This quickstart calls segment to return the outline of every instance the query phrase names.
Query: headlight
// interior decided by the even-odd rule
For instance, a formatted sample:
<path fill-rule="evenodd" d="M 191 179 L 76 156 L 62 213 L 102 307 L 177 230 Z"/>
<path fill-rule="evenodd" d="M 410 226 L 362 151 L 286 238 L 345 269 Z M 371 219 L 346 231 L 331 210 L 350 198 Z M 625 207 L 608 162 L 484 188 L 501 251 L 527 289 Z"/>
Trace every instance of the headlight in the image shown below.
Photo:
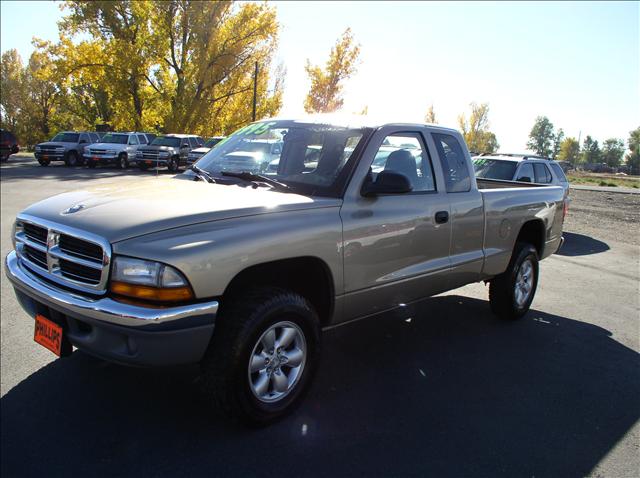
<path fill-rule="evenodd" d="M 186 278 L 176 269 L 168 265 L 153 261 L 149 261 L 119 256 L 115 256 L 113 263 L 110 291 L 116 294 L 139 299 L 162 302 L 186 301 L 194 298 L 193 292 Z"/>
<path fill-rule="evenodd" d="M 159 151 L 159 157 L 168 157 L 169 155 L 169 153 L 165 151 L 161 151 L 160 153 Z"/>

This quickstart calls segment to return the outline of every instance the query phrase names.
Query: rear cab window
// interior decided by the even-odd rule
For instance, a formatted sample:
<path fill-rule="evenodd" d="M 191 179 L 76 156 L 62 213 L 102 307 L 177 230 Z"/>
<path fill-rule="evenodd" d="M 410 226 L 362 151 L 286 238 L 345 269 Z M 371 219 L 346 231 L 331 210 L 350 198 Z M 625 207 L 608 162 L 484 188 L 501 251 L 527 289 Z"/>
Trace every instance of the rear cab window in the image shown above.
<path fill-rule="evenodd" d="M 526 162 L 522 162 L 516 177 L 516 181 L 534 183 L 534 175 L 533 164 Z"/>
<path fill-rule="evenodd" d="M 461 146 L 457 139 L 452 135 L 441 133 L 432 133 L 432 137 L 434 141 L 443 170 L 446 183 L 447 193 L 467 192 L 471 190 L 471 178 L 465 155 Z"/>

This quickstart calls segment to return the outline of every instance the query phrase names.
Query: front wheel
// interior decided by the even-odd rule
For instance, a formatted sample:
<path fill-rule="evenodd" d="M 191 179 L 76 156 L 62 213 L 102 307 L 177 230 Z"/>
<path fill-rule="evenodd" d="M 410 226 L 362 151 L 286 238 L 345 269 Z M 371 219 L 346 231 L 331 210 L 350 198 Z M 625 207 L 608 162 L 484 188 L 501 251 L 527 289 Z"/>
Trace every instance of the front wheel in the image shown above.
<path fill-rule="evenodd" d="M 296 293 L 276 288 L 259 288 L 242 296 L 225 307 L 218 319 L 215 332 L 208 350 L 201 364 L 203 373 L 203 384 L 205 392 L 221 410 L 230 416 L 246 423 L 262 425 L 273 421 L 291 412 L 300 401 L 311 381 L 319 358 L 320 348 L 320 329 L 318 316 L 306 299 Z"/>
<path fill-rule="evenodd" d="M 514 320 L 524 316 L 528 311 L 534 298 L 537 287 L 539 267 L 537 250 L 530 244 L 526 243 L 516 243 L 512 257 L 506 271 L 490 281 L 489 295 L 491 309 L 498 316 L 504 319 Z"/>
<path fill-rule="evenodd" d="M 39 159 L 38 161 L 40 165 L 44 167 L 49 166 L 50 162 L 50 160 L 46 159 Z"/>
<path fill-rule="evenodd" d="M 68 155 L 65 161 L 65 164 L 70 167 L 74 167 L 78 165 L 78 156 L 76 152 L 75 151 L 71 151 Z"/>
<path fill-rule="evenodd" d="M 178 172 L 179 167 L 179 163 L 177 158 L 171 158 L 169 161 L 168 166 L 168 170 L 171 172 Z"/>
<path fill-rule="evenodd" d="M 123 170 L 128 168 L 129 166 L 128 158 L 126 153 L 121 153 L 118 157 L 118 167 Z"/>

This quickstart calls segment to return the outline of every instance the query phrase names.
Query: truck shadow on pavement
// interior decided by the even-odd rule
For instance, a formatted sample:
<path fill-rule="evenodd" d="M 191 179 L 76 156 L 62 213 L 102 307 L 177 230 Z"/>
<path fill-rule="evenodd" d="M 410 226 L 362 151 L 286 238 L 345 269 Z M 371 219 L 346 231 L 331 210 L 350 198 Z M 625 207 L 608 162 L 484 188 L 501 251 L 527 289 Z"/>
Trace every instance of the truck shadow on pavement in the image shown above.
<path fill-rule="evenodd" d="M 15 158 L 11 157 L 8 163 L 2 163 L 0 170 L 0 181 L 5 183 L 15 181 L 29 179 L 48 179 L 62 181 L 94 180 L 97 179 L 116 178 L 126 176 L 138 176 L 149 177 L 156 176 L 156 169 L 152 170 L 142 171 L 137 168 L 132 166 L 125 170 L 118 169 L 115 165 L 107 165 L 99 166 L 93 169 L 84 166 L 68 167 L 62 162 L 55 162 L 46 167 L 42 167 L 32 158 L 27 158 L 23 157 Z M 157 170 L 157 174 L 161 176 L 175 175 L 165 168 Z M 180 170 L 184 172 L 184 165 Z"/>
<path fill-rule="evenodd" d="M 568 232 L 563 232 L 565 242 L 561 248 L 556 254 L 563 256 L 567 256 L 571 257 L 588 255 L 600 253 L 608 251 L 610 249 L 609 245 L 602 241 L 596 239 L 592 237 L 580 234 Z"/>
<path fill-rule="evenodd" d="M 502 322 L 491 315 L 487 302 L 455 295 L 432 298 L 412 307 L 328 331 L 324 335 L 324 359 L 312 389 L 296 413 L 271 427 L 247 430 L 206 411 L 208 405 L 197 393 L 194 370 L 141 370 L 107 364 L 77 352 L 69 359 L 54 361 L 21 382 L 1 399 L 2 429 L 1 434 L 2 472 L 3 476 L 54 476 L 58 475 L 269 476 L 293 473 L 297 476 L 401 476 L 405 475 L 462 476 L 585 476 L 640 418 L 639 354 L 615 341 L 606 329 L 534 310 L 520 322 Z"/>

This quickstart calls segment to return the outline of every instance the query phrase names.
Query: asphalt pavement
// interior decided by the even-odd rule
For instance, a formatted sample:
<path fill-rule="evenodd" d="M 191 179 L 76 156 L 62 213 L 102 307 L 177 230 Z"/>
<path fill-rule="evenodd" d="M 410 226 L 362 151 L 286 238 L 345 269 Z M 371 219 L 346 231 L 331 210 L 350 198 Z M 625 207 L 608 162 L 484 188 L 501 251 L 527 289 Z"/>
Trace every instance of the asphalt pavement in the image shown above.
<path fill-rule="evenodd" d="M 390 476 L 625 477 L 637 476 L 640 465 L 639 247 L 608 239 L 608 234 L 589 236 L 568 230 L 563 251 L 541 263 L 541 279 L 531 312 L 519 322 L 502 322 L 490 314 L 486 286 L 471 285 L 394 312 L 333 329 L 324 334 L 322 367 L 307 397 L 295 414 L 270 427 L 250 430 L 230 423 L 210 410 L 209 404 L 199 395 L 196 368 L 136 369 L 110 364 L 77 352 L 69 358 L 57 360 L 50 352 L 33 342 L 33 321 L 19 307 L 2 269 L 1 289 L 0 452 L 2 476 L 307 476 Z M 16 213 L 37 200 L 62 192 L 108 181 L 153 181 L 153 173 L 100 168 L 93 170 L 56 165 L 43 169 L 28 159 L 12 159 L 1 167 L 1 257 L 11 250 L 10 229 Z"/>

